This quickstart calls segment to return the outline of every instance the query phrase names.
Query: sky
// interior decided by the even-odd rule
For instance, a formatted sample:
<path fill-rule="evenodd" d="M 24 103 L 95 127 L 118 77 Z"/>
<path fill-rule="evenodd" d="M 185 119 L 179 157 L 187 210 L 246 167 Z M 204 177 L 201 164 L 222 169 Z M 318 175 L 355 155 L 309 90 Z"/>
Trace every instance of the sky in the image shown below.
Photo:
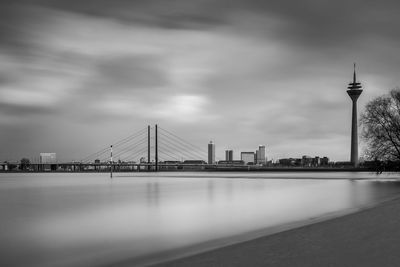
<path fill-rule="evenodd" d="M 79 160 L 90 154 L 150 125 L 156 124 L 206 151 L 208 142 L 212 140 L 216 145 L 217 158 L 224 159 L 224 149 L 234 149 L 234 159 L 240 159 L 240 151 L 255 151 L 260 143 L 266 146 L 268 159 L 308 156 L 327 156 L 334 161 L 347 161 L 350 157 L 351 101 L 346 92 L 347 86 L 352 78 L 353 62 L 357 63 L 357 78 L 362 83 L 364 91 L 357 104 L 360 114 L 368 101 L 400 85 L 398 70 L 400 63 L 400 37 L 398 33 L 400 1 L 339 1 L 313 0 L 303 1 L 217 0 L 89 0 L 85 1 L 57 0 L 14 0 L 0 3 L 0 160 L 19 160 L 23 157 L 34 159 L 42 152 L 55 152 L 59 161 Z M 361 155 L 364 145 L 360 139 Z"/>

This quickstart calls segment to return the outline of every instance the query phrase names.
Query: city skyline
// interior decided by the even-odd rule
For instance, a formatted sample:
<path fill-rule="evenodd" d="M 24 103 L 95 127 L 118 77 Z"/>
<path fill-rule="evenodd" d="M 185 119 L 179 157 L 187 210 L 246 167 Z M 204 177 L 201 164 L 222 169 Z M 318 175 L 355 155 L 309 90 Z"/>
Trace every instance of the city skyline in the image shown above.
<path fill-rule="evenodd" d="M 176 150 L 168 145 L 169 148 L 173 150 L 165 154 L 158 162 L 182 162 L 186 160 L 193 160 L 198 161 L 202 160 L 210 165 L 216 164 L 220 161 L 225 162 L 244 160 L 245 165 L 249 162 L 256 164 L 266 165 L 268 163 L 277 163 L 281 160 L 308 158 L 313 158 L 309 155 L 292 155 L 291 157 L 287 158 L 268 159 L 268 154 L 265 145 L 260 145 L 252 151 L 236 151 L 236 155 L 232 149 L 224 149 L 224 155 L 215 155 L 215 148 L 216 144 L 211 140 L 207 145 L 207 152 L 203 151 L 198 151 L 194 154 L 190 153 L 188 158 L 187 151 L 182 151 Z M 60 162 L 56 160 L 56 153 L 42 152 L 38 157 L 28 158 L 30 163 L 39 164 L 50 162 L 53 164 L 64 163 L 73 163 L 73 162 L 86 164 L 99 163 L 106 163 L 111 161 L 111 149 L 103 149 L 101 153 L 93 153 L 88 157 L 79 161 L 65 162 Z M 155 147 L 149 143 L 150 147 L 150 152 L 146 146 L 146 150 L 140 149 L 143 153 L 136 153 L 135 157 L 125 156 L 132 151 L 126 150 L 133 145 L 129 142 L 119 149 L 118 157 L 113 157 L 113 162 L 148 163 L 155 163 Z M 186 142 L 187 147 L 194 148 L 197 147 Z M 149 161 L 145 155 L 145 154 L 151 155 Z M 182 148 L 182 142 L 177 146 Z M 317 154 L 315 158 L 320 158 Z M 323 158 L 329 159 L 325 155 Z M 208 157 L 206 161 L 203 157 Z M 19 161 L 15 161 L 14 163 L 19 163 Z M 197 156 L 202 154 L 205 156 Z M 155 139 L 152 136 L 151 139 Z M 122 159 L 120 157 L 124 155 Z M 101 157 L 104 160 L 100 160 Z M 121 151 L 126 151 L 122 153 Z M 181 160 L 176 160 L 178 158 Z"/>
<path fill-rule="evenodd" d="M 193 144 L 188 143 L 183 139 L 164 129 L 162 130 L 169 133 L 177 141 L 176 147 L 172 147 L 174 140 L 162 140 L 158 147 L 162 146 L 162 157 L 157 160 L 161 163 L 164 162 L 183 162 L 187 160 L 192 161 L 203 161 L 210 165 L 217 164 L 221 161 L 223 162 L 240 161 L 244 161 L 245 165 L 249 162 L 262 165 L 278 163 L 280 160 L 297 159 L 306 157 L 313 158 L 309 155 L 294 155 L 288 158 L 268 159 L 268 154 L 265 145 L 260 145 L 252 151 L 236 151 L 236 155 L 232 149 L 225 149 L 224 155 L 215 155 L 215 143 L 211 140 L 207 145 L 207 152 L 202 149 L 193 153 L 186 149 L 201 149 Z M 155 138 L 151 133 L 152 127 L 148 126 L 149 130 L 149 134 L 150 142 L 147 138 L 140 141 L 140 147 L 139 149 L 137 140 L 142 134 L 137 133 L 129 137 L 120 140 L 116 143 L 119 147 L 116 156 L 112 146 L 91 154 L 86 157 L 79 160 L 74 160 L 70 162 L 63 162 L 56 160 L 56 153 L 52 152 L 41 152 L 38 156 L 30 157 L 24 157 L 20 162 L 28 160 L 30 163 L 37 164 L 51 163 L 52 164 L 58 164 L 79 163 L 86 164 L 114 162 L 133 163 L 155 163 L 155 147 L 153 143 Z M 11 162 L 5 162 L 19 164 L 19 160 Z M 151 155 L 149 159 L 145 156 Z M 164 149 L 171 149 L 168 152 Z M 316 155 L 315 158 L 321 158 Z M 166 136 L 163 132 L 162 136 Z M 208 158 L 205 161 L 204 157 Z M 145 142 L 147 145 L 143 146 Z"/>
<path fill-rule="evenodd" d="M 105 1 L 74 3 L 67 1 L 16 1 L 1 3 L 0 29 L 2 33 L 0 41 L 0 143 L 1 147 L 0 160 L 19 160 L 23 157 L 35 157 L 41 152 L 55 152 L 60 161 L 77 160 L 124 137 L 148 124 L 159 124 L 177 133 L 191 143 L 201 146 L 212 139 L 216 144 L 216 155 L 222 155 L 227 147 L 237 151 L 251 151 L 255 144 L 267 144 L 270 159 L 286 158 L 304 155 L 326 155 L 334 161 L 348 161 L 350 152 L 351 116 L 351 103 L 346 92 L 347 84 L 352 81 L 352 64 L 356 61 L 358 78 L 365 90 L 358 103 L 359 114 L 368 101 L 400 85 L 397 69 L 400 59 L 396 51 L 399 38 L 396 32 L 399 4 L 394 1 L 360 4 L 355 1 L 337 1 L 321 5 L 319 1 L 309 1 L 305 4 L 282 1 L 229 1 L 172 1 L 166 4 L 161 1 L 117 1 L 112 7 Z M 360 157 L 363 149 L 360 137 Z M 353 10 L 357 10 L 359 16 L 354 16 Z"/>

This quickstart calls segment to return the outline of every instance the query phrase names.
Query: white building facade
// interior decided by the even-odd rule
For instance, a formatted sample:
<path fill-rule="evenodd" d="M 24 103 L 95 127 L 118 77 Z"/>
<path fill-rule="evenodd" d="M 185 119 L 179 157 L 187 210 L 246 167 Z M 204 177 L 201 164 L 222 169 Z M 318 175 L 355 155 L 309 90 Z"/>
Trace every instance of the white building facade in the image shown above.
<path fill-rule="evenodd" d="M 244 161 L 245 166 L 246 165 L 250 164 L 254 164 L 255 162 L 255 153 L 253 152 L 241 152 L 241 160 Z"/>
<path fill-rule="evenodd" d="M 40 164 L 55 164 L 57 163 L 56 154 L 57 153 L 40 153 Z"/>

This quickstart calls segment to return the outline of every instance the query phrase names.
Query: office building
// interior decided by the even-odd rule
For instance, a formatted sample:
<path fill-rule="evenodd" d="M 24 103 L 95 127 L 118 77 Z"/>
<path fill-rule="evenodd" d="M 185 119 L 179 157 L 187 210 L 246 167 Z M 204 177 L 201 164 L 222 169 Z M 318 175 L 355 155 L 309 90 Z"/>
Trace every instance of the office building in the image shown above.
<path fill-rule="evenodd" d="M 255 153 L 253 152 L 241 152 L 241 160 L 245 163 L 243 164 L 250 165 L 251 165 L 255 163 Z"/>
<path fill-rule="evenodd" d="M 228 161 L 233 161 L 233 150 L 226 150 L 225 153 L 225 160 Z"/>
<path fill-rule="evenodd" d="M 211 140 L 210 143 L 208 145 L 208 164 L 215 164 L 215 145 Z"/>
<path fill-rule="evenodd" d="M 266 155 L 266 150 L 265 145 L 260 145 L 257 151 L 256 152 L 256 163 L 258 164 L 265 165 L 267 160 Z"/>

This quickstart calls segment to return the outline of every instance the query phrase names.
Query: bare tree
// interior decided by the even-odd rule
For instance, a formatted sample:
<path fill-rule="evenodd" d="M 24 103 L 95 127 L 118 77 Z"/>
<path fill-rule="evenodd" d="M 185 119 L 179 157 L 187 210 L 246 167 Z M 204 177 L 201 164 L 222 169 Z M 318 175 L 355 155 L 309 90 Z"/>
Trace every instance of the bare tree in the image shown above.
<path fill-rule="evenodd" d="M 361 123 L 363 127 L 362 136 L 367 145 L 366 155 L 371 159 L 386 160 L 400 160 L 400 87 L 392 90 L 389 94 L 378 97 L 367 104 L 365 110 L 361 116 Z"/>
<path fill-rule="evenodd" d="M 30 165 L 30 160 L 27 158 L 22 158 L 20 162 L 20 165 L 22 170 L 26 170 Z"/>

